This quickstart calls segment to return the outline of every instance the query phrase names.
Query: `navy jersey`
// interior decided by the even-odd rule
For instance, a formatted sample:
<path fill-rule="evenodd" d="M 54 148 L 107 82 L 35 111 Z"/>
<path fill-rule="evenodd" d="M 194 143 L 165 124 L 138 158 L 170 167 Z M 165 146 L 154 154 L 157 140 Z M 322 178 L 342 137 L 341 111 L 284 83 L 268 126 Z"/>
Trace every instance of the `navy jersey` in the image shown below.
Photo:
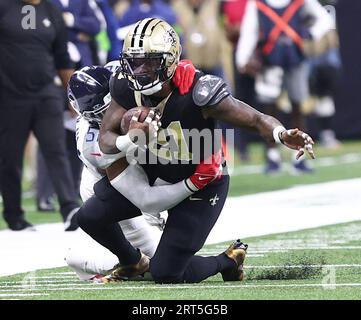
<path fill-rule="evenodd" d="M 189 93 L 185 95 L 180 95 L 176 87 L 173 91 L 166 102 L 162 113 L 161 120 L 162 126 L 158 133 L 157 150 L 148 150 L 147 164 L 141 164 L 147 173 L 150 181 L 152 184 L 158 177 L 170 183 L 175 183 L 188 177 L 194 173 L 195 168 L 198 163 L 209 156 L 213 152 L 219 150 L 221 143 L 221 134 L 213 134 L 218 125 L 214 119 L 204 119 L 202 112 L 202 108 L 211 107 L 211 103 L 200 106 L 194 101 L 193 91 L 198 89 L 196 84 L 203 75 L 201 72 L 197 72 L 193 85 Z M 112 98 L 120 105 L 126 109 L 130 109 L 137 106 L 136 93 L 129 88 L 127 80 L 122 77 L 118 70 L 110 81 L 110 90 Z M 163 99 L 141 95 L 141 105 L 149 107 L 156 108 Z M 196 133 L 202 131 L 208 137 L 203 139 L 199 139 Z M 156 157 L 156 163 L 153 162 Z"/>

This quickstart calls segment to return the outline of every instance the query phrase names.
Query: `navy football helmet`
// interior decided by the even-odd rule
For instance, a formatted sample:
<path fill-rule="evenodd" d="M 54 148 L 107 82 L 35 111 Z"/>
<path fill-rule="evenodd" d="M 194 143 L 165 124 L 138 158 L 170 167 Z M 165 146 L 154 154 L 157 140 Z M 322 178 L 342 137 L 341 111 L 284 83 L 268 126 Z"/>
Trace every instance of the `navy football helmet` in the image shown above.
<path fill-rule="evenodd" d="M 71 105 L 78 114 L 82 116 L 91 123 L 96 123 L 100 125 L 104 114 L 110 103 L 109 86 L 109 82 L 112 72 L 106 68 L 98 66 L 92 66 L 90 67 L 85 67 L 75 72 L 71 77 L 68 86 L 68 98 Z"/>

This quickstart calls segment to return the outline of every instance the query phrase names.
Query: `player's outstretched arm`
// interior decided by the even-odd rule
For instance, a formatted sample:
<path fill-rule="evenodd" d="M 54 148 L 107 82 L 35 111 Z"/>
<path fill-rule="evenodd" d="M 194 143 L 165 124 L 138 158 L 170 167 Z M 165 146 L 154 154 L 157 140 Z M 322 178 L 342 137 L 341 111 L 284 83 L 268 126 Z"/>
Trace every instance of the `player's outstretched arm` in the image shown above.
<path fill-rule="evenodd" d="M 122 173 L 110 180 L 110 182 L 115 189 L 123 195 L 143 212 L 151 213 L 153 212 L 158 213 L 170 209 L 197 191 L 205 187 L 210 183 L 221 176 L 222 172 L 221 158 L 221 150 L 217 154 L 213 155 L 208 159 L 200 163 L 192 176 L 180 182 L 174 184 L 158 186 L 150 186 L 147 176 L 143 169 L 138 165 L 129 165 Z"/>
<path fill-rule="evenodd" d="M 175 184 L 150 187 L 148 178 L 143 169 L 138 165 L 129 165 L 122 173 L 110 181 L 111 185 L 124 196 L 142 211 L 149 213 L 155 212 L 156 213 L 166 210 L 174 206 L 189 196 L 193 193 L 185 185 L 183 181 Z"/>
<path fill-rule="evenodd" d="M 253 108 L 245 103 L 238 100 L 231 96 L 228 96 L 216 105 L 209 107 L 203 109 L 203 114 L 206 118 L 210 117 L 227 122 L 237 127 L 244 127 L 256 131 L 266 140 L 270 142 L 276 142 L 281 143 L 292 149 L 299 150 L 297 158 L 301 157 L 306 151 L 312 159 L 315 157 L 314 152 L 312 147 L 314 143 L 311 137 L 306 133 L 298 129 L 286 130 L 283 126 L 280 121 L 273 117 L 262 113 Z"/>

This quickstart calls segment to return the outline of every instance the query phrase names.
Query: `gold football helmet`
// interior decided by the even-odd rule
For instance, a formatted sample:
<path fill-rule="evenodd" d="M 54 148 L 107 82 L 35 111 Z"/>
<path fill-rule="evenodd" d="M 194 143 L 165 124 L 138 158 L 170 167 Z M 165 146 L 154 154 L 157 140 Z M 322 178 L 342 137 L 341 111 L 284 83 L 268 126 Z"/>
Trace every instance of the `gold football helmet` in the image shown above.
<path fill-rule="evenodd" d="M 128 33 L 124 41 L 123 51 L 120 57 L 121 68 L 123 76 L 128 80 L 130 88 L 146 95 L 151 95 L 162 89 L 162 84 L 173 76 L 180 58 L 181 48 L 179 37 L 173 28 L 166 22 L 157 18 L 149 18 L 137 22 Z"/>

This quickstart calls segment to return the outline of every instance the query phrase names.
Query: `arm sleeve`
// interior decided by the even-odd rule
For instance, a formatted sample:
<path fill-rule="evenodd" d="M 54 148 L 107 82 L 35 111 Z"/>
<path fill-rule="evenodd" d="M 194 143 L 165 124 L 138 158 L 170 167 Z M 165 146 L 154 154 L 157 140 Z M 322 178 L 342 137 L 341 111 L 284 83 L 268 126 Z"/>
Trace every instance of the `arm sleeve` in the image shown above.
<path fill-rule="evenodd" d="M 259 28 L 258 14 L 256 5 L 255 1 L 252 0 L 247 2 L 246 9 L 244 19 L 240 27 L 240 37 L 237 45 L 236 52 L 236 64 L 238 68 L 243 68 L 249 61 L 253 53 L 256 48 L 258 40 Z"/>
<path fill-rule="evenodd" d="M 79 157 L 86 166 L 91 167 L 98 169 L 105 169 L 120 158 L 124 157 L 124 153 L 109 154 L 105 154 L 101 152 L 98 142 L 98 138 L 99 130 L 90 128 L 89 122 L 82 117 L 79 117 L 76 126 L 76 143 Z M 86 140 L 88 136 L 89 141 Z"/>
<path fill-rule="evenodd" d="M 82 9 L 83 9 L 80 15 L 74 15 L 74 28 L 78 30 L 91 35 L 95 35 L 100 32 L 101 27 L 101 23 L 96 15 L 100 13 L 95 11 L 100 9 L 98 7 L 94 0 L 84 0 L 84 4 Z"/>
<path fill-rule="evenodd" d="M 330 30 L 335 28 L 335 24 L 332 18 L 317 0 L 306 0 L 304 6 L 304 12 L 305 16 L 311 16 L 314 22 L 310 28 L 310 32 L 314 40 L 319 40 Z"/>
<path fill-rule="evenodd" d="M 60 12 L 55 6 L 52 6 L 53 13 L 53 17 L 55 21 L 56 31 L 56 35 L 55 39 L 53 43 L 53 50 L 55 65 L 57 70 L 66 69 L 74 69 L 74 64 L 71 60 L 68 51 L 67 42 L 68 44 L 68 37 L 67 30 Z"/>
<path fill-rule="evenodd" d="M 169 209 L 176 205 L 192 194 L 187 188 L 184 183 L 184 180 L 175 184 L 158 186 L 150 186 L 147 176 L 143 169 L 138 165 L 130 165 L 119 175 L 110 181 L 111 185 L 124 196 L 142 211 L 145 212 L 161 212 Z"/>

